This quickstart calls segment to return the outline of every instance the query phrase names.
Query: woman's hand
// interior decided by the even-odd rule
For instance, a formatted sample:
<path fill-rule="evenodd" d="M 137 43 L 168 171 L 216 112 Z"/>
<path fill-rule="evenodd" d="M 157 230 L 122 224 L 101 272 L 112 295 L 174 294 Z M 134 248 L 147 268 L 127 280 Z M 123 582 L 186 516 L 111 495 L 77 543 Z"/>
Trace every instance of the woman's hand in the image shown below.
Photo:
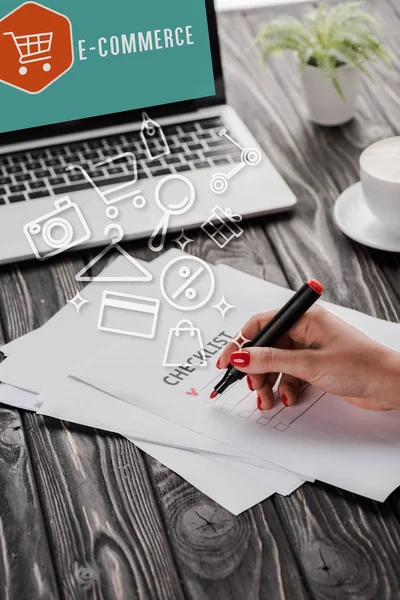
<path fill-rule="evenodd" d="M 285 407 L 294 405 L 301 385 L 306 381 L 319 387 L 325 392 L 341 396 L 356 405 L 364 408 L 378 410 L 400 409 L 400 354 L 377 343 L 343 321 L 320 307 L 314 307 L 306 313 L 280 342 L 278 348 L 249 348 L 238 351 L 237 345 L 230 343 L 224 350 L 217 364 L 219 368 L 227 368 L 231 363 L 239 370 L 249 375 L 247 379 L 250 389 L 259 392 L 257 401 L 259 410 L 266 410 L 272 407 L 274 402 L 272 389 L 281 373 L 282 377 L 279 384 L 278 392 Z M 241 331 L 246 338 L 251 339 L 269 322 L 277 311 L 257 315 L 248 321 Z"/>

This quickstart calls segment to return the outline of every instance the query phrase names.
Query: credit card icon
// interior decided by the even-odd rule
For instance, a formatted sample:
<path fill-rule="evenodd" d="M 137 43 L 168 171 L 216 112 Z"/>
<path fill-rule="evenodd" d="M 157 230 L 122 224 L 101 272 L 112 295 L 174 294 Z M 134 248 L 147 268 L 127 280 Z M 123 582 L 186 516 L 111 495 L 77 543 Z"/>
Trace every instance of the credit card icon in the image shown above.
<path fill-rule="evenodd" d="M 155 335 L 157 325 L 160 303 L 158 299 L 144 297 L 121 293 L 108 291 L 103 292 L 101 307 L 98 322 L 98 330 L 125 335 L 153 339 Z"/>

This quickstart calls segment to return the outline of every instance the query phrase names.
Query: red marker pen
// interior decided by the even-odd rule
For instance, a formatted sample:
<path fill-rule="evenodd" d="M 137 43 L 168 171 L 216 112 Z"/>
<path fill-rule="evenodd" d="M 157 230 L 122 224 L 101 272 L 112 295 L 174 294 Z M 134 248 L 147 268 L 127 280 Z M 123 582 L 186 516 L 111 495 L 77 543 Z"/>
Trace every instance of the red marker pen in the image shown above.
<path fill-rule="evenodd" d="M 322 295 L 324 290 L 322 284 L 316 280 L 310 280 L 301 287 L 298 291 L 269 322 L 255 337 L 252 341 L 243 345 L 243 348 L 260 347 L 273 347 Z M 215 398 L 219 394 L 225 392 L 231 385 L 245 377 L 246 374 L 242 372 L 230 365 L 221 381 L 217 384 L 214 390 L 211 394 L 211 398 Z"/>

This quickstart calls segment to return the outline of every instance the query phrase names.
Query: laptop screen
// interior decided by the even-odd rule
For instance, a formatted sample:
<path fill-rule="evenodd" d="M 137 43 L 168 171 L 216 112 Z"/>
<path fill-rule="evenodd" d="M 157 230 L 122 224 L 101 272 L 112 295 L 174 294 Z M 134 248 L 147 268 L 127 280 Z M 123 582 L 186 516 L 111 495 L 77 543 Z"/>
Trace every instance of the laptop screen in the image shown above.
<path fill-rule="evenodd" d="M 2 0 L 0 7 L 0 134 L 49 125 L 213 96 L 216 92 L 207 17 L 206 0 L 88 0 L 83 1 L 49 0 L 22 3 L 14 0 Z"/>

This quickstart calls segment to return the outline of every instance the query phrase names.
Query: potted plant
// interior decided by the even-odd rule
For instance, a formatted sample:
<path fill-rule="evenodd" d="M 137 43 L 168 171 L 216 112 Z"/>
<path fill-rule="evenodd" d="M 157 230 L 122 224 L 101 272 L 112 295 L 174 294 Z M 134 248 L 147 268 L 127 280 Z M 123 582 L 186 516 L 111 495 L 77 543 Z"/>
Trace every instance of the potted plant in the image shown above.
<path fill-rule="evenodd" d="M 331 126 L 343 124 L 354 117 L 358 83 L 360 72 L 372 78 L 366 63 L 381 61 L 389 66 L 390 58 L 380 39 L 380 28 L 374 17 L 363 9 L 363 2 L 343 2 L 328 9 L 324 3 L 305 16 L 302 21 L 290 16 L 281 16 L 263 25 L 255 41 L 260 50 L 264 64 L 268 56 L 288 49 L 296 53 L 301 70 L 305 95 L 311 120 L 317 124 Z"/>

